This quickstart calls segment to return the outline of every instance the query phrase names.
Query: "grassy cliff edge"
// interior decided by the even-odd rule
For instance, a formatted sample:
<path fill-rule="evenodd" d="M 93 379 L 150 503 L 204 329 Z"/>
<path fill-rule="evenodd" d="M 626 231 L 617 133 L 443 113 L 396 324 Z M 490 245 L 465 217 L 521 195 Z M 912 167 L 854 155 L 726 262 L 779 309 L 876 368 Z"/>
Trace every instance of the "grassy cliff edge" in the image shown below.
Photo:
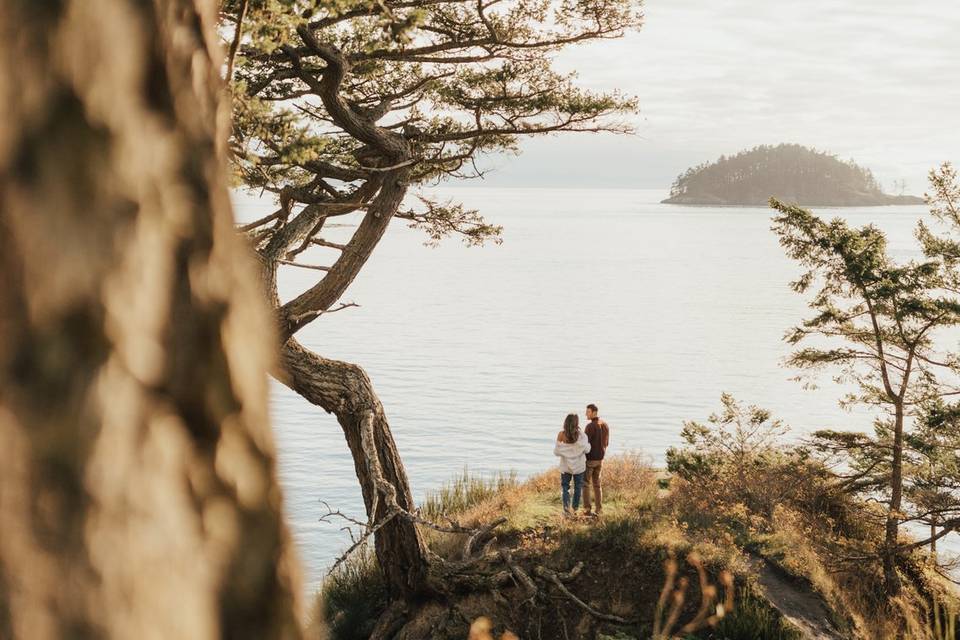
<path fill-rule="evenodd" d="M 958 638 L 956 630 L 946 627 L 956 614 L 956 599 L 919 551 L 901 568 L 909 588 L 893 603 L 882 596 L 879 567 L 843 560 L 851 548 L 868 545 L 877 534 L 858 514 L 861 507 L 833 490 L 829 479 L 818 467 L 785 469 L 774 464 L 757 470 L 741 485 L 726 478 L 665 477 L 635 455 L 609 459 L 605 465 L 605 514 L 601 520 L 561 518 L 556 472 L 547 472 L 521 483 L 511 476 L 486 479 L 464 475 L 426 500 L 422 513 L 454 515 L 463 523 L 485 522 L 504 515 L 508 521 L 498 529 L 497 546 L 512 549 L 513 560 L 532 573 L 539 564 L 561 573 L 584 561 L 585 567 L 567 587 L 594 610 L 631 620 L 626 625 L 603 620 L 559 597 L 522 600 L 517 588 L 498 592 L 450 594 L 420 608 L 404 637 L 466 639 L 471 620 L 488 617 L 497 633 L 509 630 L 522 638 L 650 639 L 654 616 L 666 576 L 665 563 L 677 558 L 678 581 L 688 583 L 678 623 L 694 618 L 701 603 L 699 576 L 686 557 L 701 562 L 712 585 L 726 569 L 734 575 L 734 606 L 719 623 L 688 637 L 738 639 L 757 638 Z M 317 599 L 316 636 L 342 640 L 366 638 L 387 600 L 383 581 L 369 556 L 358 554 L 327 579 Z M 433 552 L 454 559 L 462 542 L 453 536 L 433 533 L 430 541 Z"/>

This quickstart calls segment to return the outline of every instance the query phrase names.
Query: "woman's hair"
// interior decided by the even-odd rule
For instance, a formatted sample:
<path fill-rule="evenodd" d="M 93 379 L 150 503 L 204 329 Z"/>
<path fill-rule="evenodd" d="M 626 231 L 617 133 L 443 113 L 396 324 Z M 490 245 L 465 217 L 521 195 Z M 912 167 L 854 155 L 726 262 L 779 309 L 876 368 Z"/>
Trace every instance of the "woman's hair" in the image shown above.
<path fill-rule="evenodd" d="M 566 442 L 572 444 L 577 442 L 580 436 L 579 421 L 578 414 L 572 413 L 567 415 L 564 421 L 563 426 L 564 435 Z"/>

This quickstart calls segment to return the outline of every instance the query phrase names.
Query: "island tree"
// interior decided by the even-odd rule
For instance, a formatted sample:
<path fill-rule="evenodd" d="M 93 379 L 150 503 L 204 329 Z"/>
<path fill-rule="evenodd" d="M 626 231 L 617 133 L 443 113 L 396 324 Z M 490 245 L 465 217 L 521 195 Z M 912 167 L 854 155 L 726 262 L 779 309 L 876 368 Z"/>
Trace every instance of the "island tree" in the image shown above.
<path fill-rule="evenodd" d="M 431 242 L 456 234 L 472 245 L 499 239 L 500 228 L 457 203 L 437 201 L 416 191 L 439 180 L 478 177 L 482 172 L 476 161 L 484 154 L 516 151 L 520 137 L 558 132 L 624 132 L 630 128 L 619 118 L 635 109 L 635 102 L 616 93 L 596 93 L 577 87 L 573 75 L 555 72 L 551 58 L 560 50 L 577 43 L 618 37 L 640 24 L 639 3 L 633 0 L 586 0 L 579 2 L 548 0 L 392 0 L 323 4 L 299 0 L 255 0 L 228 3 L 226 12 L 235 36 L 233 150 L 237 175 L 245 186 L 276 195 L 277 210 L 244 226 L 262 262 L 263 278 L 274 304 L 282 345 L 282 366 L 277 377 L 306 399 L 336 416 L 350 446 L 368 514 L 368 530 L 376 530 L 376 551 L 394 595 L 406 598 L 443 588 L 431 580 L 431 563 L 417 527 L 409 485 L 382 406 L 366 373 L 355 364 L 330 360 L 305 348 L 294 338 L 299 329 L 334 309 L 395 218 L 425 231 Z M 280 300 L 276 288 L 278 270 L 290 268 L 313 269 L 319 276 L 314 284 L 288 300 Z M 332 219 L 356 213 L 360 222 L 348 242 L 333 242 L 323 236 Z M 310 263 L 305 257 L 319 249 L 331 257 L 329 263 Z"/>
<path fill-rule="evenodd" d="M 268 415 L 266 368 L 273 357 L 270 316 L 256 284 L 256 267 L 234 231 L 226 183 L 224 111 L 214 2 L 206 0 L 115 1 L 111 2 L 10 0 L 0 7 L 0 275 L 0 638 L 300 638 L 297 570 L 284 522 Z"/>
<path fill-rule="evenodd" d="M 924 259 L 897 263 L 890 257 L 885 235 L 873 225 L 855 228 L 838 218 L 828 222 L 803 209 L 772 200 L 771 204 L 778 212 L 773 227 L 787 253 L 806 269 L 792 287 L 799 293 L 814 291 L 809 304 L 815 314 L 787 334 L 787 341 L 795 346 L 813 339 L 816 345 L 798 349 L 790 357 L 787 364 L 807 370 L 832 369 L 837 381 L 853 387 L 842 403 L 866 405 L 878 409 L 874 434 L 822 431 L 814 435 L 820 450 L 844 454 L 852 469 L 844 485 L 846 489 L 881 496 L 886 503 L 884 544 L 877 554 L 882 559 L 886 589 L 891 596 L 899 592 L 900 580 L 896 570 L 897 554 L 940 538 L 960 526 L 956 515 L 960 500 L 955 491 L 956 476 L 941 476 L 955 461 L 948 448 L 957 441 L 951 412 L 936 408 L 955 392 L 960 365 L 954 355 L 942 352 L 938 334 L 960 323 L 960 303 L 955 256 L 949 252 L 958 247 L 948 236 L 940 237 L 921 224 L 918 230 L 925 253 Z M 898 537 L 902 523 L 913 521 L 929 522 L 932 517 L 943 527 L 929 539 L 903 545 Z M 938 213 L 935 196 L 933 212 Z"/>

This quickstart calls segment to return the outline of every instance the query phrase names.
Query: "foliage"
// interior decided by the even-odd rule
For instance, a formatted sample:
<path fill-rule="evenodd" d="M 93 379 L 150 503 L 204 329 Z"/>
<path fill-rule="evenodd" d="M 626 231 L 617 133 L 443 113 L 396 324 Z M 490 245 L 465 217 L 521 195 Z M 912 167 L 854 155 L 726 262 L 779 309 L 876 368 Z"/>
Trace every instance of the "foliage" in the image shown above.
<path fill-rule="evenodd" d="M 561 49 L 590 40 L 616 38 L 641 25 L 640 3 L 633 0 L 495 0 L 469 4 L 456 0 L 348 0 L 319 4 L 306 0 L 251 0 L 236 68 L 233 148 L 238 179 L 245 185 L 279 194 L 283 208 L 322 206 L 327 217 L 362 210 L 377 194 L 391 173 L 413 187 L 446 178 L 468 178 L 482 175 L 475 162 L 483 154 L 516 150 L 518 137 L 564 131 L 627 131 L 631 128 L 619 118 L 636 110 L 636 101 L 617 92 L 599 93 L 577 87 L 574 75 L 554 71 L 551 56 Z M 451 234 L 461 234 L 471 245 L 499 237 L 499 229 L 456 203 L 433 202 L 421 196 L 417 204 L 406 204 L 389 212 L 428 232 L 432 242 Z M 234 0 L 224 8 L 228 18 L 238 11 Z"/>
<path fill-rule="evenodd" d="M 845 519 L 851 502 L 834 486 L 833 477 L 821 463 L 810 458 L 807 448 L 783 445 L 782 438 L 790 430 L 766 410 L 755 406 L 745 407 L 728 394 L 721 396 L 723 411 L 710 416 L 706 424 L 691 421 L 685 423 L 682 434 L 687 445 L 667 451 L 668 468 L 675 475 L 672 499 L 686 524 L 704 530 L 719 527 L 733 534 L 738 543 L 747 544 L 757 535 L 769 531 L 776 509 L 785 507 L 818 514 L 822 524 L 839 530 L 854 526 Z"/>
<path fill-rule="evenodd" d="M 683 204 L 730 204 L 763 205 L 772 196 L 785 201 L 811 205 L 889 204 L 898 198 L 885 195 L 871 172 L 850 161 L 844 162 L 829 154 L 795 144 L 781 144 L 776 146 L 762 145 L 732 156 L 722 156 L 716 161 L 689 168 L 674 181 L 667 202 Z"/>
<path fill-rule="evenodd" d="M 722 619 L 715 630 L 705 637 L 720 640 L 751 640 L 761 638 L 765 640 L 802 640 L 803 634 L 787 622 L 747 585 L 738 589 L 735 599 L 736 605 L 731 613 Z"/>
<path fill-rule="evenodd" d="M 924 625 L 924 612 L 930 601 L 950 601 L 942 595 L 944 581 L 936 575 L 927 556 L 905 550 L 897 562 L 907 578 L 896 608 L 884 590 L 884 575 L 877 563 L 862 561 L 882 545 L 885 533 L 883 509 L 847 491 L 848 479 L 836 475 L 804 447 L 780 445 L 745 447 L 757 451 L 751 458 L 750 472 L 742 481 L 736 472 L 743 458 L 737 448 L 711 450 L 710 464 L 685 466 L 676 475 L 665 505 L 687 539 L 742 548 L 747 554 L 759 555 L 797 580 L 806 590 L 819 593 L 828 605 L 834 625 L 839 629 L 855 631 L 865 637 L 887 637 L 906 626 Z M 695 439 L 675 453 L 676 459 L 684 459 L 704 442 L 717 442 L 736 420 L 716 420 L 703 427 L 713 433 Z M 777 423 L 756 406 L 746 410 L 728 398 L 724 405 L 740 408 L 719 414 L 765 417 L 756 423 Z M 765 620 L 772 623 L 777 616 L 759 611 L 757 620 L 746 623 L 751 627 Z"/>
<path fill-rule="evenodd" d="M 722 472 L 722 467 L 732 465 L 740 476 L 747 474 L 750 468 L 762 463 L 777 452 L 777 441 L 789 430 L 778 420 L 773 420 L 767 410 L 754 406 L 743 408 L 729 393 L 721 396 L 722 412 L 709 416 L 707 425 L 693 421 L 685 422 L 680 436 L 688 446 L 683 448 L 670 447 L 666 454 L 668 470 L 686 479 L 696 476 L 715 475 Z"/>

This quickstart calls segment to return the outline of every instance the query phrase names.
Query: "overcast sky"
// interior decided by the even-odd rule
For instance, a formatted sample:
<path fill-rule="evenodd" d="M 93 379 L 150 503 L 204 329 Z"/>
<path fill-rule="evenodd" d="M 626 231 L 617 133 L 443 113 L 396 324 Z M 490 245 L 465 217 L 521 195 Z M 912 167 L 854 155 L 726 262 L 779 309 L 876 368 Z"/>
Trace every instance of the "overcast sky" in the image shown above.
<path fill-rule="evenodd" d="M 639 97 L 641 107 L 636 136 L 569 134 L 525 142 L 521 157 L 497 158 L 485 183 L 500 186 L 607 186 L 665 188 L 688 166 L 763 143 L 794 142 L 826 150 L 872 169 L 887 191 L 894 179 L 907 179 L 908 192 L 923 193 L 927 169 L 949 159 L 960 165 L 960 0 L 646 0 L 646 26 L 622 40 L 601 42 L 565 52 L 557 62 L 559 68 L 579 72 L 581 84 L 593 88 L 618 88 Z"/>

